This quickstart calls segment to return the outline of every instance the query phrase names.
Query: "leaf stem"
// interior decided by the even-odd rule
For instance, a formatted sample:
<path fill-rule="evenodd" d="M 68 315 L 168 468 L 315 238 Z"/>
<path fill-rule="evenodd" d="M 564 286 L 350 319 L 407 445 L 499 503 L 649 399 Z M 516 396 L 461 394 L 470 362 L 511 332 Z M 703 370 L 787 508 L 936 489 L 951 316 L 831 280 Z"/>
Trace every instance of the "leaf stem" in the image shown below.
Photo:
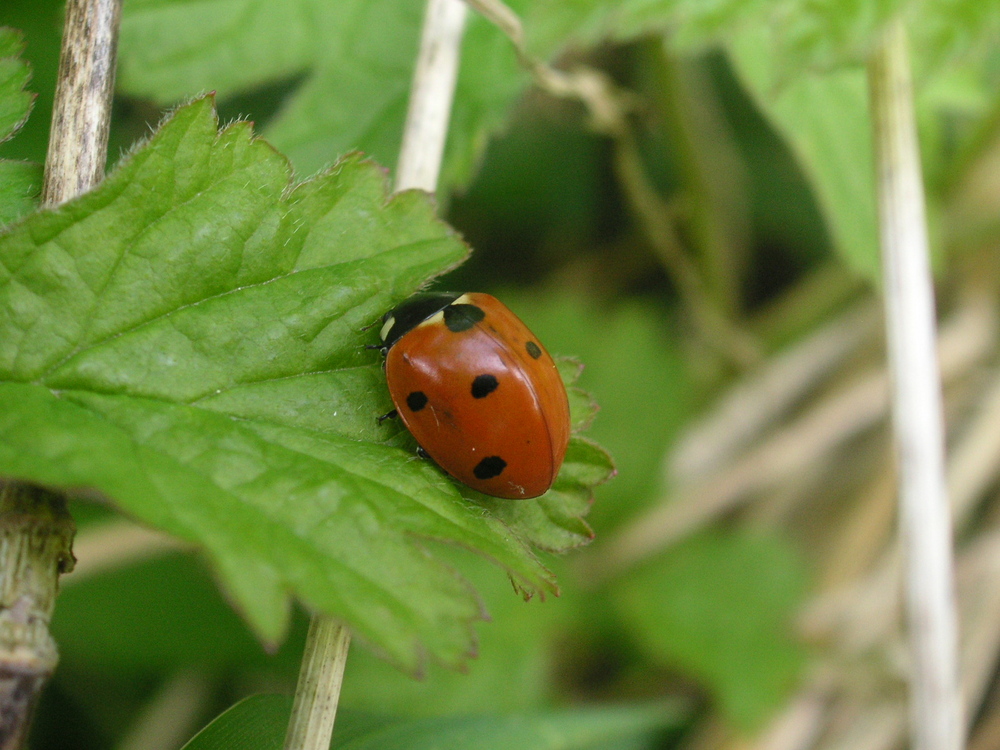
<path fill-rule="evenodd" d="M 869 63 L 868 73 L 872 111 L 889 359 L 892 378 L 892 407 L 899 478 L 900 525 L 905 557 L 906 604 L 911 661 L 910 682 L 911 739 L 914 750 L 957 750 L 963 746 L 962 710 L 957 661 L 957 622 L 953 584 L 952 527 L 945 481 L 941 386 L 935 351 L 935 320 L 920 160 L 915 123 L 906 34 L 902 19 L 891 21 Z"/>
<path fill-rule="evenodd" d="M 467 10 L 461 0 L 428 0 L 396 175 L 395 190 L 420 189 L 436 193 L 458 72 L 461 45 Z M 350 641 L 350 630 L 329 615 L 315 614 L 311 620 L 284 750 L 327 750 L 330 744 Z"/>
<path fill-rule="evenodd" d="M 328 750 L 330 744 L 349 647 L 350 635 L 348 628 L 329 615 L 317 614 L 312 617 L 307 637 L 289 726 L 283 750 Z"/>

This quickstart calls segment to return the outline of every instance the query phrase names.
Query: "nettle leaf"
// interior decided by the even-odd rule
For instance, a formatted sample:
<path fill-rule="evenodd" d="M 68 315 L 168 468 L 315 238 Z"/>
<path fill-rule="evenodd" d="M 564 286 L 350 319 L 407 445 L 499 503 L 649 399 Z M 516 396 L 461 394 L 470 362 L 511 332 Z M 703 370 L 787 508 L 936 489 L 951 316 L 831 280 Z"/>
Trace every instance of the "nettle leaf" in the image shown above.
<path fill-rule="evenodd" d="M 23 38 L 17 30 L 0 26 L 0 143 L 14 136 L 29 116 L 35 96 L 25 89 L 31 77 L 30 67 L 21 57 L 24 47 Z M 0 159 L 0 226 L 11 222 L 33 209 L 41 187 L 41 166 L 28 162 Z"/>
<path fill-rule="evenodd" d="M 145 96 L 168 105 L 202 90 L 214 90 L 224 97 L 279 80 L 296 81 L 292 92 L 264 134 L 291 159 L 298 171 L 308 174 L 326 165 L 344 153 L 358 148 L 388 167 L 396 164 L 424 9 L 424 0 L 293 0 L 281 3 L 252 0 L 134 0 L 125 6 L 121 31 L 119 88 L 129 94 Z M 512 101 L 527 81 L 507 40 L 483 19 L 471 16 L 462 54 L 469 63 L 460 72 L 441 183 L 466 182 L 490 132 L 501 124 Z"/>
<path fill-rule="evenodd" d="M 427 653 L 449 666 L 459 665 L 472 649 L 471 621 L 484 616 L 475 591 L 418 541 L 424 537 L 472 549 L 504 567 L 525 593 L 555 591 L 554 579 L 521 541 L 541 532 L 513 518 L 514 529 L 464 496 L 437 468 L 398 445 L 390 427 L 383 435 L 374 418 L 391 408 L 377 353 L 363 348 L 378 337 L 367 326 L 430 278 L 462 261 L 468 249 L 435 215 L 427 195 L 414 191 L 389 197 L 383 171 L 355 155 L 314 179 L 292 187 L 288 162 L 240 122 L 218 131 L 212 100 L 206 97 L 180 109 L 95 190 L 54 210 L 34 213 L 0 239 L 0 475 L 103 496 L 134 518 L 201 546 L 232 599 L 265 641 L 276 642 L 287 628 L 291 598 L 344 619 L 356 635 L 403 668 L 416 672 Z M 577 440 L 552 496 L 584 492 L 583 485 L 608 471 L 599 450 Z"/>

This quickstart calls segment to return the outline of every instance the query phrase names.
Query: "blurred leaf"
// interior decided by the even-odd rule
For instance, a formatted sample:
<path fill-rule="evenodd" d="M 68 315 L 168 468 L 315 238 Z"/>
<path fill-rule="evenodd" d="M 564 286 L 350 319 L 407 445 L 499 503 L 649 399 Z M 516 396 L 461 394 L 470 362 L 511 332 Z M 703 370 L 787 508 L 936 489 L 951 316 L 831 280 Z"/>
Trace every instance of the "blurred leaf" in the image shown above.
<path fill-rule="evenodd" d="M 604 38 L 623 40 L 648 32 L 669 32 L 673 41 L 683 47 L 704 45 L 717 35 L 767 4 L 759 0 L 716 0 L 712 3 L 701 0 L 534 0 L 524 15 L 530 45 L 539 52 L 554 50 L 568 43 L 592 43 Z"/>
<path fill-rule="evenodd" d="M 63 584 L 51 626 L 53 637 L 58 641 L 63 662 L 101 674 L 150 673 L 157 670 L 172 671 L 187 665 L 222 667 L 264 661 L 266 657 L 260 644 L 232 609 L 221 598 L 214 583 L 199 563 L 189 555 L 173 554 L 107 572 L 75 583 L 71 574 Z M 282 649 L 283 658 L 298 666 L 299 654 L 287 646 Z"/>
<path fill-rule="evenodd" d="M 473 747 L 479 750 L 636 750 L 655 747 L 656 736 L 679 721 L 679 711 L 670 706 L 645 706 L 577 709 L 546 713 L 503 716 L 467 716 L 420 719 L 390 724 L 342 741 L 335 732 L 331 750 L 466 750 Z"/>
<path fill-rule="evenodd" d="M 650 31 L 669 32 L 670 43 L 684 50 L 726 42 L 749 26 L 769 29 L 765 43 L 782 78 L 794 77 L 807 69 L 826 70 L 845 65 L 852 66 L 864 63 L 884 24 L 898 12 L 906 15 L 921 57 L 938 64 L 991 44 L 1000 28 L 1000 7 L 995 3 L 978 0 L 947 0 L 929 3 L 915 0 L 876 0 L 872 2 L 846 2 L 842 0 L 717 0 L 708 3 L 703 0 L 535 0 L 526 12 L 528 34 L 537 48 L 549 51 L 570 41 L 592 43 L 602 38 L 626 39 Z"/>
<path fill-rule="evenodd" d="M 41 190 L 42 176 L 42 166 L 35 163 L 0 159 L 0 226 L 10 223 L 32 211 L 35 207 Z"/>
<path fill-rule="evenodd" d="M 645 706 L 566 710 L 552 713 L 503 716 L 470 716 L 401 721 L 354 715 L 344 711 L 338 713 L 330 750 L 432 750 L 590 750 L 651 748 L 654 736 L 677 721 L 678 711 L 667 706 Z M 183 750 L 280 750 L 291 709 L 291 701 L 287 697 L 258 695 L 245 699 L 218 717 L 185 746 Z"/>
<path fill-rule="evenodd" d="M 466 672 L 458 672 L 431 665 L 421 680 L 412 680 L 363 649 L 352 649 L 348 658 L 340 704 L 348 709 L 406 716 L 438 716 L 448 714 L 506 713 L 540 708 L 548 704 L 552 689 L 553 669 L 552 643 L 558 628 L 568 615 L 564 597 L 543 603 L 527 602 L 512 594 L 511 585 L 486 561 L 463 550 L 435 548 L 434 553 L 448 562 L 468 580 L 481 595 L 491 620 L 477 628 L 477 657 L 469 661 Z"/>
<path fill-rule="evenodd" d="M 967 0 L 927 3 L 886 0 L 870 3 L 846 3 L 841 0 L 791 0 L 781 3 L 735 0 L 707 3 L 696 0 L 636 0 L 612 3 L 602 0 L 532 3 L 527 29 L 540 48 L 552 48 L 569 37 L 593 44 L 602 37 L 625 38 L 658 28 L 672 45 L 689 50 L 717 44 L 727 50 L 742 80 L 795 153 L 812 184 L 835 246 L 849 266 L 870 280 L 879 278 L 879 264 L 873 167 L 864 65 L 885 22 L 898 12 L 906 12 L 913 41 L 915 68 L 931 81 L 954 60 L 969 61 L 995 48 L 1000 31 L 1000 5 Z M 996 82 L 979 73 L 975 86 L 983 93 L 995 88 Z"/>
<path fill-rule="evenodd" d="M 396 164 L 424 7 L 422 0 L 342 0 L 332 3 L 321 0 L 296 0 L 286 3 L 251 0 L 204 0 L 195 4 L 181 0 L 135 0 L 125 6 L 121 35 L 119 87 L 130 94 L 146 96 L 168 105 L 202 90 L 216 90 L 223 98 L 271 82 L 300 75 L 304 77 L 264 133 L 290 157 L 299 173 L 309 174 L 351 150 L 360 149 L 387 166 Z M 501 124 L 511 101 L 526 82 L 507 40 L 482 19 L 472 17 L 467 30 L 463 55 L 476 63 L 461 68 L 442 180 L 443 184 L 466 181 L 490 131 Z"/>
<path fill-rule="evenodd" d="M 575 386 L 585 367 L 581 361 L 573 357 L 560 356 L 555 360 L 567 389 L 572 423 L 574 432 L 585 429 L 591 424 L 599 409 L 597 402 L 588 392 Z"/>
<path fill-rule="evenodd" d="M 0 144 L 0 156 L 16 160 L 27 160 L 41 163 L 45 159 L 51 119 L 55 85 L 61 41 L 61 30 L 64 0 L 4 0 L 0 5 L 0 26 L 8 26 L 19 30 L 23 33 L 26 44 L 22 57 L 31 67 L 31 89 L 37 94 L 31 116 L 18 133 L 17 138 Z"/>
<path fill-rule="evenodd" d="M 21 58 L 24 46 L 22 35 L 16 30 L 0 26 L 0 143 L 12 138 L 28 118 L 34 98 L 25 88 L 31 76 L 29 65 Z M 41 167 L 31 163 L 0 159 L 0 227 L 13 221 L 33 209 L 41 186 Z"/>
<path fill-rule="evenodd" d="M 739 76 L 777 129 L 783 134 L 811 182 L 836 248 L 850 267 L 870 279 L 878 278 L 880 269 L 871 138 L 865 71 L 859 68 L 844 69 L 824 74 L 803 74 L 780 85 L 775 79 L 773 52 L 764 41 L 767 31 L 757 28 L 745 32 L 730 44 L 730 58 Z"/>
<path fill-rule="evenodd" d="M 15 29 L 0 27 L 0 141 L 8 140 L 15 133 L 28 117 L 34 97 L 31 93 L 25 90 L 31 75 L 29 66 L 21 57 L 24 46 L 22 35 Z"/>
<path fill-rule="evenodd" d="M 804 663 L 804 649 L 792 639 L 791 619 L 804 593 L 804 565 L 785 541 L 775 537 L 740 534 L 704 533 L 678 544 L 619 584 L 612 594 L 624 619 L 651 657 L 666 665 L 687 671 L 701 680 L 717 698 L 722 711 L 743 730 L 755 730 L 778 707 L 794 685 Z"/>
<path fill-rule="evenodd" d="M 97 189 L 57 209 L 35 214 L 0 237 L 4 275 L 0 280 L 0 373 L 2 474 L 48 485 L 97 489 L 132 516 L 202 546 L 231 596 L 265 640 L 276 641 L 287 626 L 292 593 L 308 606 L 343 617 L 356 634 L 408 670 L 417 670 L 426 652 L 451 665 L 461 664 L 471 646 L 470 622 L 482 615 L 474 591 L 415 542 L 420 537 L 449 541 L 475 550 L 504 566 L 527 592 L 555 587 L 550 575 L 507 528 L 462 497 L 438 470 L 401 449 L 382 444 L 374 416 L 386 410 L 386 391 L 367 388 L 381 368 L 376 354 L 362 349 L 373 334 L 360 330 L 432 275 L 463 259 L 467 249 L 434 216 L 425 195 L 413 192 L 388 198 L 382 172 L 356 157 L 289 192 L 287 163 L 240 122 L 217 134 L 211 101 L 205 98 L 177 111 L 152 140 Z"/>
<path fill-rule="evenodd" d="M 291 696 L 271 695 L 253 695 L 234 705 L 216 718 L 185 745 L 181 750 L 282 750 L 293 702 Z"/>

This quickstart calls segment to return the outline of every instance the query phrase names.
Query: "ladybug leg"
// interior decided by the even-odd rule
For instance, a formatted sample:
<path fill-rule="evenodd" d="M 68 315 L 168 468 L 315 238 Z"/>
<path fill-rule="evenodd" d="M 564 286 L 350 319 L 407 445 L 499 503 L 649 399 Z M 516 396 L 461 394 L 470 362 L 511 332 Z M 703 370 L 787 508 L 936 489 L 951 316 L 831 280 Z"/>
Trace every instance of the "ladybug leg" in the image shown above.
<path fill-rule="evenodd" d="M 398 416 L 398 412 L 395 408 L 385 414 L 377 417 L 377 423 L 380 425 L 385 421 L 389 419 L 394 419 Z"/>
<path fill-rule="evenodd" d="M 416 450 L 416 455 L 422 459 L 428 460 L 432 460 L 428 452 L 419 445 Z"/>

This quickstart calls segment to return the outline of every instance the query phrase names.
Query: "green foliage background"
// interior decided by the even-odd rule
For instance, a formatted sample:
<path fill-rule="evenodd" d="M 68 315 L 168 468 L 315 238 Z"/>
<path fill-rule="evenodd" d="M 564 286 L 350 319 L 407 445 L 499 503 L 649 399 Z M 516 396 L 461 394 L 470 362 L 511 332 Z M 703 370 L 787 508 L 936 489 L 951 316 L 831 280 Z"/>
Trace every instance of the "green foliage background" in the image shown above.
<path fill-rule="evenodd" d="M 57 213 L 28 216 L 38 192 L 58 55 L 60 4 L 52 0 L 7 0 L 1 13 L 0 54 L 0 250 L 5 317 L 0 318 L 0 466 L 5 474 L 66 487 L 97 487 L 115 503 L 73 502 L 82 536 L 123 513 L 195 545 L 197 554 L 173 552 L 64 585 L 53 623 L 63 662 L 39 709 L 34 748 L 119 747 L 149 703 L 181 676 L 203 686 L 203 700 L 179 722 L 183 739 L 236 703 L 189 747 L 273 747 L 288 716 L 286 702 L 247 694 L 292 690 L 309 606 L 346 616 L 358 637 L 347 667 L 336 747 L 480 747 L 674 748 L 705 707 L 737 736 L 759 732 L 806 673 L 812 651 L 792 636 L 792 622 L 812 583 L 810 544 L 780 529 L 726 525 L 696 535 L 628 571 L 598 581 L 568 551 L 596 534 L 598 546 L 670 490 L 666 459 L 681 434 L 740 373 L 705 341 L 621 185 L 612 142 L 590 131 L 582 107 L 532 90 L 506 39 L 480 17 L 470 20 L 438 205 L 412 194 L 390 198 L 381 169 L 350 151 L 360 150 L 391 171 L 398 149 L 422 8 L 419 0 L 126 1 L 109 166 L 119 165 L 101 188 Z M 518 0 L 532 52 L 545 59 L 600 68 L 643 102 L 630 119 L 648 179 L 678 223 L 713 304 L 754 334 L 767 357 L 879 280 L 864 61 L 884 20 L 901 11 L 912 29 L 922 143 L 940 266 L 997 233 L 990 211 L 960 213 L 963 181 L 997 130 L 1000 10 L 992 3 L 821 2 Z M 585 438 L 574 438 L 564 476 L 546 499 L 513 506 L 459 490 L 413 454 L 405 433 L 378 431 L 372 417 L 389 407 L 366 325 L 424 281 L 455 267 L 466 254 L 472 259 L 434 283 L 437 287 L 489 291 L 504 299 L 552 350 L 585 363 L 577 385 L 601 404 Z M 140 146 L 168 110 L 209 90 L 217 93 L 180 109 Z M 574 417 L 590 423 L 590 397 L 576 393 Z M 611 468 L 597 443 L 614 456 L 618 477 L 591 492 Z M 256 739 L 232 745 L 239 730 Z"/>

